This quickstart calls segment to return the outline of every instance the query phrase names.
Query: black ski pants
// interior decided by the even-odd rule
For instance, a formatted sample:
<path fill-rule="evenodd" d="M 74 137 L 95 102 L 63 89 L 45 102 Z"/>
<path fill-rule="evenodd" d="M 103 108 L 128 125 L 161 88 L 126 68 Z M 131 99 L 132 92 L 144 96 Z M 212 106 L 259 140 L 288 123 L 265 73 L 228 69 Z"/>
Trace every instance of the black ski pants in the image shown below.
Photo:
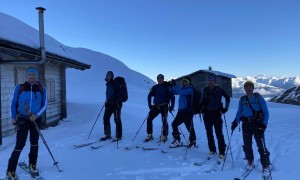
<path fill-rule="evenodd" d="M 215 132 L 218 142 L 218 144 L 219 154 L 224 155 L 225 155 L 226 144 L 225 143 L 224 136 L 222 130 L 223 125 L 222 114 L 218 111 L 208 111 L 204 113 L 204 121 L 207 137 L 209 149 L 212 152 L 216 152 L 216 148 L 214 139 L 213 130 L 213 126 L 215 131 Z"/>
<path fill-rule="evenodd" d="M 16 135 L 16 144 L 10 158 L 9 158 L 7 171 L 16 171 L 16 169 L 20 155 L 26 143 L 28 132 L 29 130 L 30 138 L 30 142 L 31 146 L 30 147 L 29 160 L 29 164 L 33 164 L 36 165 L 38 156 L 38 146 L 39 134 L 34 125 L 28 118 L 19 117 L 18 122 L 22 122 L 22 123 L 16 126 L 17 130 Z M 40 127 L 41 117 L 36 120 L 38 127 Z"/>
<path fill-rule="evenodd" d="M 118 103 L 120 104 L 110 104 L 110 105 L 105 107 L 105 109 L 103 118 L 104 130 L 104 134 L 108 136 L 111 136 L 111 128 L 110 119 L 113 113 L 114 115 L 114 121 L 116 125 L 116 138 L 122 138 L 122 128 L 121 115 L 122 103 Z"/>
<path fill-rule="evenodd" d="M 255 141 L 258 148 L 258 151 L 260 155 L 261 163 L 263 167 L 267 167 L 270 163 L 269 156 L 271 155 L 265 146 L 264 140 L 265 142 L 264 136 L 264 132 L 259 130 L 258 129 L 256 124 L 252 122 L 245 120 L 242 125 L 243 135 L 243 139 L 244 143 L 243 150 L 244 150 L 246 159 L 251 161 L 255 159 L 254 158 L 252 146 L 252 137 L 254 136 Z"/>
<path fill-rule="evenodd" d="M 168 110 L 168 105 L 166 104 L 162 104 L 164 105 L 154 105 L 150 110 L 149 115 L 147 119 L 147 134 L 152 134 L 153 132 L 153 120 L 160 114 L 161 114 L 162 122 L 162 135 L 164 136 L 168 136 L 168 124 L 167 120 Z"/>
<path fill-rule="evenodd" d="M 174 139 L 179 139 L 180 135 L 180 133 L 177 127 L 183 123 L 185 124 L 186 128 L 190 134 L 189 138 L 190 142 L 196 140 L 196 136 L 193 123 L 193 112 L 184 112 L 178 111 L 177 116 L 176 114 L 175 118 L 172 123 L 172 127 L 173 131 L 172 134 Z"/>

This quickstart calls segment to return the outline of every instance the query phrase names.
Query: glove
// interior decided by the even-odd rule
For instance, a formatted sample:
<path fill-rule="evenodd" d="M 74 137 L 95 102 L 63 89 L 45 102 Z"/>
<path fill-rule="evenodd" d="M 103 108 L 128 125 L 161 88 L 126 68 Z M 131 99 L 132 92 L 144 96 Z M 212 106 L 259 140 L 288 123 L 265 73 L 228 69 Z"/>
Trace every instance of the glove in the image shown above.
<path fill-rule="evenodd" d="M 223 114 L 224 114 L 229 110 L 226 108 L 221 108 L 222 115 Z"/>
<path fill-rule="evenodd" d="M 168 109 L 171 114 L 173 110 L 174 112 L 174 107 L 169 107 Z"/>
<path fill-rule="evenodd" d="M 261 123 L 258 125 L 258 130 L 262 132 L 264 132 L 266 130 L 267 126 L 265 124 Z"/>
<path fill-rule="evenodd" d="M 232 131 L 234 131 L 238 125 L 238 123 L 236 123 L 235 119 L 232 123 L 231 128 Z"/>
<path fill-rule="evenodd" d="M 149 109 L 151 110 L 153 107 L 153 105 L 149 104 L 148 105 Z"/>

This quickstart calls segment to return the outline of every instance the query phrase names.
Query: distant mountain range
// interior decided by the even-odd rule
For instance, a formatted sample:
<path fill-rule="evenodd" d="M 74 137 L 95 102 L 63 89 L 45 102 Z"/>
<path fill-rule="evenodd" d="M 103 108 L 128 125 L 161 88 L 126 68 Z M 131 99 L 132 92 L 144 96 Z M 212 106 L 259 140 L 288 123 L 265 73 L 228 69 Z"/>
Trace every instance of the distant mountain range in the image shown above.
<path fill-rule="evenodd" d="M 281 94 L 276 97 L 275 97 L 269 100 L 272 102 L 288 104 L 300 105 L 300 86 L 296 86 L 296 87 L 291 88 L 287 90 Z"/>
<path fill-rule="evenodd" d="M 245 94 L 245 92 L 243 86 L 244 82 L 250 80 L 255 83 L 255 92 L 257 92 L 264 96 L 267 99 L 271 99 L 283 93 L 287 90 L 289 89 L 300 85 L 300 77 L 297 76 L 293 77 L 285 77 L 287 76 L 281 77 L 277 77 L 262 75 L 258 75 L 260 76 L 255 76 L 239 77 L 232 79 L 233 93 L 233 97 L 240 97 Z"/>

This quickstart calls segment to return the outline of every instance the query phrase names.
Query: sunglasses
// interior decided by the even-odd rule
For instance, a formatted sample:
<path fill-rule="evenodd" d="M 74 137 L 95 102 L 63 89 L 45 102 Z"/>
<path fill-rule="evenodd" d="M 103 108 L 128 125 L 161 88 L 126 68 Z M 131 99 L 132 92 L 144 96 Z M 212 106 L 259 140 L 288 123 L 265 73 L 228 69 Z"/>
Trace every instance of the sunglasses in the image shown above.
<path fill-rule="evenodd" d="M 187 83 L 191 83 L 190 82 L 188 79 L 184 78 L 183 77 L 183 81 Z"/>

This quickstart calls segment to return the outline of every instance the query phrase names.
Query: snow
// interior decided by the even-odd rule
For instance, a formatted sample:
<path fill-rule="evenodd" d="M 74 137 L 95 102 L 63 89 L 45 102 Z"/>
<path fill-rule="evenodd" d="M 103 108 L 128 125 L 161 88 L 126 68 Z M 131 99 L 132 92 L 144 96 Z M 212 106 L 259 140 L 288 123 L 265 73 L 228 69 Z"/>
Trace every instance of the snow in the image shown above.
<path fill-rule="evenodd" d="M 187 150 L 187 157 L 185 161 L 185 148 L 176 149 L 172 152 L 164 154 L 157 150 L 151 151 L 144 151 L 140 149 L 125 150 L 124 147 L 141 143 L 146 136 L 146 127 L 145 123 L 133 143 L 132 140 L 147 114 L 148 110 L 146 103 L 147 88 L 145 91 L 131 96 L 129 101 L 124 104 L 122 112 L 123 132 L 123 140 L 119 142 L 117 150 L 117 144 L 110 144 L 96 150 L 86 147 L 75 149 L 72 145 L 93 141 L 97 141 L 103 134 L 102 113 L 88 141 L 87 137 L 103 103 L 93 103 L 93 99 L 88 102 L 83 103 L 79 102 L 68 103 L 68 113 L 69 117 L 55 127 L 42 130 L 48 144 L 56 160 L 59 161 L 59 167 L 64 170 L 61 174 L 58 172 L 50 156 L 42 142 L 40 140 L 40 149 L 38 163 L 41 173 L 46 179 L 129 179 L 220 179 L 232 179 L 242 172 L 245 163 L 243 159 L 244 155 L 242 148 L 242 134 L 237 130 L 234 132 L 231 143 L 235 168 L 232 168 L 232 163 L 230 153 L 228 155 L 224 170 L 208 174 L 204 172 L 211 167 L 212 163 L 199 167 L 194 166 L 193 163 L 204 160 L 208 154 L 208 150 L 205 131 L 204 124 L 200 122 L 199 117 L 194 118 L 198 148 Z M 299 175 L 298 170 L 300 134 L 298 128 L 300 124 L 298 117 L 300 110 L 298 106 L 268 103 L 270 114 L 269 126 L 266 132 L 266 140 L 267 146 L 271 154 L 271 162 L 275 168 L 272 174 L 274 179 L 296 179 Z M 15 135 L 3 138 L 3 144 L 1 147 L 0 177 L 3 177 L 6 169 L 8 159 L 13 148 L 15 140 Z M 238 99 L 232 99 L 231 107 L 226 116 L 227 125 L 230 129 L 230 124 L 236 112 L 238 103 Z M 154 127 L 154 135 L 157 140 L 160 135 L 161 123 L 160 116 L 153 121 Z M 21 154 L 20 161 L 27 161 L 27 154 L 29 150 L 29 141 Z M 249 179 L 259 179 L 260 175 L 260 166 L 250 175 Z M 31 178 L 18 168 L 17 173 L 24 180 Z M 171 128 L 169 138 L 166 144 L 160 144 L 164 147 L 171 143 Z M 189 136 L 184 126 L 180 126 L 186 136 Z M 254 147 L 255 158 L 259 158 L 255 144 Z M 115 127 L 112 119 L 112 133 L 114 134 Z M 151 142 L 149 146 L 159 146 L 155 142 Z M 173 119 L 170 115 L 168 121 L 170 126 Z M 224 128 L 224 134 L 228 145 L 225 125 Z M 144 99 L 143 103 L 140 99 Z"/>
<path fill-rule="evenodd" d="M 237 130 L 233 133 L 231 144 L 235 168 L 233 168 L 230 153 L 227 158 L 224 170 L 211 173 L 204 172 L 213 166 L 213 161 L 200 167 L 193 166 L 194 162 L 204 161 L 208 154 L 208 147 L 204 125 L 198 117 L 194 117 L 198 148 L 190 149 L 179 148 L 170 153 L 164 154 L 157 150 L 151 151 L 144 151 L 140 149 L 124 150 L 125 146 L 140 144 L 146 136 L 146 125 L 145 123 L 133 143 L 132 140 L 148 113 L 147 100 L 148 89 L 155 83 L 142 74 L 131 70 L 118 60 L 103 54 L 85 49 L 68 47 L 62 54 L 70 51 L 71 57 L 81 60 L 92 65 L 91 70 L 81 72 L 71 69 L 67 71 L 68 118 L 55 127 L 50 127 L 42 131 L 45 138 L 55 159 L 59 162 L 58 166 L 64 171 L 59 173 L 41 139 L 39 152 L 38 165 L 41 175 L 47 179 L 75 180 L 86 179 L 126 179 L 130 180 L 163 179 L 179 180 L 184 179 L 203 179 L 207 180 L 224 179 L 232 179 L 242 173 L 245 164 L 242 146 L 242 133 Z M 300 158 L 300 134 L 298 128 L 300 124 L 299 118 L 300 110 L 298 106 L 272 103 L 267 103 L 270 111 L 269 125 L 266 132 L 266 142 L 271 155 L 271 162 L 275 167 L 272 175 L 274 179 L 298 179 L 299 175 L 298 166 Z M 113 70 L 115 74 L 125 76 L 128 84 L 129 94 L 129 100 L 124 105 L 122 110 L 123 140 L 117 145 L 112 143 L 96 150 L 86 147 L 75 149 L 74 145 L 98 140 L 103 134 L 102 112 L 91 135 L 90 139 L 86 139 L 104 102 L 105 90 L 105 84 L 104 77 L 107 70 Z M 19 36 L 15 37 L 13 32 L 20 33 L 18 29 L 28 26 L 11 17 L 4 23 L 0 23 L 0 38 L 4 38 L 35 47 L 38 43 L 32 29 L 28 27 L 22 30 Z M 3 143 L 0 147 L 0 177 L 5 177 L 8 159 L 14 147 L 15 141 L 15 135 L 3 138 Z M 237 111 L 238 99 L 232 98 L 230 108 L 226 115 L 228 129 Z M 150 142 L 148 146 L 158 146 L 157 141 L 161 131 L 161 121 L 159 116 L 153 121 L 155 142 Z M 47 48 L 60 54 L 60 43 L 54 40 L 45 44 Z M 18 161 L 28 162 L 29 143 L 28 141 Z M 167 147 L 171 142 L 171 124 L 173 117 L 169 114 L 169 140 L 161 147 Z M 247 179 L 260 179 L 260 165 Z M 32 179 L 18 167 L 17 173 L 22 180 Z M 259 158 L 255 142 L 254 144 L 255 159 Z M 112 133 L 115 133 L 115 125 L 111 117 Z M 4 22 L 6 15 L 0 14 L 0 21 Z M 189 135 L 183 125 L 181 127 L 186 137 Z M 228 137 L 224 126 L 225 139 L 228 145 Z M 178 97 L 175 98 L 177 105 Z"/>

